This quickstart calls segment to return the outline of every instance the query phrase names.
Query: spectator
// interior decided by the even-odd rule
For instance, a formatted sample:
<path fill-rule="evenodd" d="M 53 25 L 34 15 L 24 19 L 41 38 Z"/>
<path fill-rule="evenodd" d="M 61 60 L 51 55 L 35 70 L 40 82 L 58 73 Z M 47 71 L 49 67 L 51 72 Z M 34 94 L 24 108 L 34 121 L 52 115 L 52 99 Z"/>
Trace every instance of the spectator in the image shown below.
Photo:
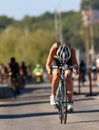
<path fill-rule="evenodd" d="M 86 73 L 86 65 L 84 61 L 82 59 L 79 66 L 80 68 L 80 78 L 83 85 L 84 87 L 84 82 L 87 80 L 85 79 Z"/>

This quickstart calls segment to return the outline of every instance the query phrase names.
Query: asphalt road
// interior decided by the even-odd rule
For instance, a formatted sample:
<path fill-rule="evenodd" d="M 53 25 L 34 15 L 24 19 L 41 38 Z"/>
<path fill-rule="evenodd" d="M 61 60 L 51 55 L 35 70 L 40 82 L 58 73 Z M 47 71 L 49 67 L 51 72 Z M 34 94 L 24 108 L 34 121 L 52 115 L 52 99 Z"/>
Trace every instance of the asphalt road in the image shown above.
<path fill-rule="evenodd" d="M 74 112 L 72 113 L 68 113 L 67 120 L 67 124 L 60 124 L 58 115 L 57 111 L 54 107 L 49 104 L 49 98 L 51 90 L 51 88 L 50 84 L 47 83 L 43 84 L 30 84 L 26 85 L 26 89 L 21 91 L 21 94 L 15 99 L 11 93 L 8 87 L 8 90 L 4 85 L 1 91 L 3 93 L 0 99 L 0 130 L 47 130 L 99 130 L 99 97 L 98 93 L 94 96 L 86 96 L 84 92 L 86 91 L 87 92 L 88 91 L 88 87 L 83 87 L 82 89 L 83 93 L 79 95 L 74 95 Z M 96 90 L 96 93 L 99 89 L 99 87 L 95 87 L 94 93 Z M 77 87 L 76 87 L 74 89 L 77 93 Z"/>

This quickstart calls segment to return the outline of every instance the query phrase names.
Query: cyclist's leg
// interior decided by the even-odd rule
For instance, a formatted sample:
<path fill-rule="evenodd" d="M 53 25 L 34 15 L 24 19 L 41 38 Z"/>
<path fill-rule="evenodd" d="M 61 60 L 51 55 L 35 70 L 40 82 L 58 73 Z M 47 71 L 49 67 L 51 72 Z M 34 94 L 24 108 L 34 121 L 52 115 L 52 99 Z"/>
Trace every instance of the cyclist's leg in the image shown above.
<path fill-rule="evenodd" d="M 50 103 L 51 105 L 55 105 L 55 97 L 58 86 L 59 82 L 59 69 L 57 68 L 58 69 L 53 69 L 52 72 L 52 90 L 50 98 Z M 58 63 L 55 59 L 52 64 L 52 66 L 57 66 L 58 68 Z"/>
<path fill-rule="evenodd" d="M 66 78 L 67 87 L 68 99 L 70 101 L 74 100 L 73 99 L 73 85 L 72 74 L 71 70 L 66 70 L 65 74 Z"/>
<path fill-rule="evenodd" d="M 10 88 L 13 88 L 12 77 L 13 76 L 8 76 L 8 84 Z"/>
<path fill-rule="evenodd" d="M 59 82 L 59 74 L 58 76 L 59 70 L 58 69 L 54 69 L 53 72 L 52 85 L 52 90 L 50 98 L 50 104 L 52 105 L 56 105 L 56 102 L 55 97 L 58 86 Z"/>
<path fill-rule="evenodd" d="M 72 71 L 70 70 L 66 70 L 65 74 L 66 78 L 67 89 L 68 99 L 69 104 L 68 105 L 68 109 L 69 111 L 73 111 L 73 84 L 72 75 Z"/>
<path fill-rule="evenodd" d="M 59 69 L 54 69 L 53 72 L 52 85 L 52 95 L 56 95 L 57 88 L 59 83 Z"/>
<path fill-rule="evenodd" d="M 54 59 L 52 63 L 52 66 L 56 66 L 57 68 L 56 69 L 52 69 L 52 78 L 53 76 L 52 81 L 52 95 L 56 95 L 56 91 L 58 86 L 60 77 L 59 78 L 60 72 L 58 68 L 58 67 L 60 64 L 58 60 L 56 59 Z"/>

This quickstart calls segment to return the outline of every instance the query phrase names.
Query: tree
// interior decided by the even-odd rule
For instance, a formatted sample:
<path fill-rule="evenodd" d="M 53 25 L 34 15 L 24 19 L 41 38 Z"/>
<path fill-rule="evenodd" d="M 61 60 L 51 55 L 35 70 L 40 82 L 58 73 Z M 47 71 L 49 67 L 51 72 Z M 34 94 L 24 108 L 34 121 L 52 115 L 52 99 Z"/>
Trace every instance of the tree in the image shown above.
<path fill-rule="evenodd" d="M 12 18 L 8 18 L 7 16 L 0 16 L 0 29 L 4 29 L 8 26 L 12 24 L 13 20 Z"/>
<path fill-rule="evenodd" d="M 82 0 L 81 5 L 81 10 L 89 8 L 91 5 L 91 8 L 95 9 L 99 9 L 99 0 Z"/>

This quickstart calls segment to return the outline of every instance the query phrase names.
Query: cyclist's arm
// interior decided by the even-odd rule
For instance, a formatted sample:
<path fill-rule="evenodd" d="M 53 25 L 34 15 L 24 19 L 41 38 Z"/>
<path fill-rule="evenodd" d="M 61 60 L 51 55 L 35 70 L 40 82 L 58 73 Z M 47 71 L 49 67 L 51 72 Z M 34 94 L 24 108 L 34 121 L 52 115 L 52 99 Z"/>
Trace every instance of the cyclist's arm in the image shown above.
<path fill-rule="evenodd" d="M 12 73 L 11 66 L 10 63 L 7 71 L 9 77 L 10 75 L 11 77 Z"/>
<path fill-rule="evenodd" d="M 73 66 L 78 65 L 76 54 L 75 50 L 72 46 L 71 49 L 71 57 Z"/>
<path fill-rule="evenodd" d="M 75 68 L 74 68 L 76 73 L 78 73 L 79 69 L 78 71 L 79 66 L 78 68 L 78 63 L 76 55 L 76 52 L 74 48 L 72 46 L 71 48 L 71 55 L 72 63 Z"/>
<path fill-rule="evenodd" d="M 54 56 L 56 52 L 57 44 L 55 42 L 50 49 L 47 59 L 46 64 L 46 69 L 49 75 L 51 73 L 51 69 L 50 66 L 52 62 Z"/>

